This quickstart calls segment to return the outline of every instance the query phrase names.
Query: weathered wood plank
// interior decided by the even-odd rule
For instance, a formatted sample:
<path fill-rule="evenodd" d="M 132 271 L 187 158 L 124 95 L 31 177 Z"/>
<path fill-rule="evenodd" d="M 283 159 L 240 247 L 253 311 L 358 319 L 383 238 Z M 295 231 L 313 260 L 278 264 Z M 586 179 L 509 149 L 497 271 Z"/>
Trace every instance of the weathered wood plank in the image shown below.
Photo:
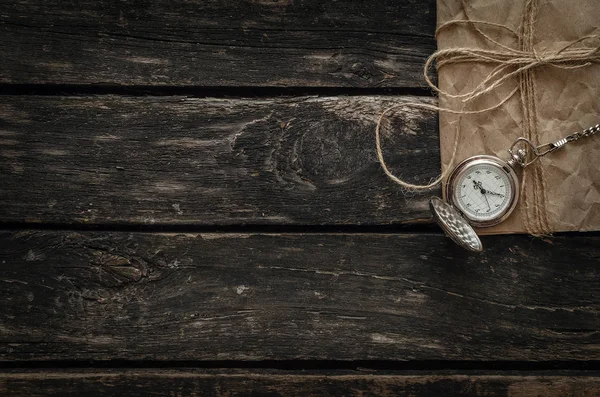
<path fill-rule="evenodd" d="M 484 237 L 485 252 L 478 255 L 464 252 L 438 234 L 275 234 L 257 235 L 213 234 L 166 234 L 37 231 L 0 233 L 0 302 L 0 360 L 266 360 L 505 360 L 528 361 L 600 359 L 600 236 L 590 234 L 541 240 L 522 236 Z"/>
<path fill-rule="evenodd" d="M 14 397 L 59 396 L 172 396 L 236 396 L 257 395 L 280 396 L 324 396 L 328 395 L 363 396 L 430 397 L 434 396 L 491 397 L 592 397 L 600 395 L 600 375 L 596 372 L 577 372 L 561 371 L 542 373 L 512 373 L 507 376 L 500 373 L 477 374 L 459 373 L 408 373 L 362 374 L 355 372 L 331 371 L 320 374 L 294 371 L 279 372 L 273 371 L 182 370 L 73 370 L 57 371 L 49 370 L 0 373 L 0 394 Z"/>
<path fill-rule="evenodd" d="M 24 84 L 82 84 L 232 86 L 418 87 L 424 84 L 421 72 L 425 59 L 435 48 L 435 0 L 383 0 L 374 4 L 360 0 L 335 1 L 307 0 L 250 0 L 242 1 L 220 0 L 132 1 L 88 0 L 73 2 L 58 0 L 23 0 L 3 4 L 0 16 L 0 82 Z"/>
<path fill-rule="evenodd" d="M 353 97 L 312 97 L 265 99 L 206 99 L 175 97 L 50 97 L 0 96 L 0 222 L 106 224 L 238 225 L 243 224 L 369 224 L 409 223 L 430 218 L 426 202 L 432 192 L 407 197 L 383 174 L 375 154 L 374 127 L 381 110 L 393 103 L 410 100 L 432 102 L 428 98 L 363 96 Z M 440 172 L 436 115 L 413 109 L 401 111 L 386 125 L 384 143 L 386 156 L 392 168 L 412 181 L 427 182 Z"/>

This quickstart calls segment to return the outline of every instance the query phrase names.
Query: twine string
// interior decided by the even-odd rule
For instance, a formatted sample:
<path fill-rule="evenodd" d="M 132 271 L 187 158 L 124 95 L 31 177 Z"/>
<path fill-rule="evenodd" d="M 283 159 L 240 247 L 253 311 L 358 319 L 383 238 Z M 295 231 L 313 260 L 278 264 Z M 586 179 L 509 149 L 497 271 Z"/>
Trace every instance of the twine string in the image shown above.
<path fill-rule="evenodd" d="M 529 176 L 524 172 L 521 187 L 521 192 L 525 208 L 523 222 L 525 230 L 530 234 L 540 235 L 551 233 L 547 223 L 545 208 L 545 183 L 543 183 L 543 168 L 536 162 L 531 169 L 531 177 L 533 189 L 529 190 L 525 188 Z M 539 132 L 537 128 L 534 69 L 530 68 L 519 74 L 519 80 L 523 118 L 523 136 L 533 142 L 539 142 Z M 538 58 L 546 59 L 546 57 L 538 55 L 534 49 L 534 33 L 535 17 L 537 13 L 537 5 L 536 0 L 527 0 L 525 4 L 525 11 L 522 16 L 521 31 L 519 38 L 519 44 L 522 51 L 531 52 Z"/>
<path fill-rule="evenodd" d="M 492 111 L 498 109 L 519 92 L 523 103 L 525 135 L 537 143 L 536 114 L 533 94 L 535 87 L 533 71 L 543 66 L 568 70 L 586 67 L 594 63 L 600 63 L 600 34 L 587 35 L 572 41 L 556 51 L 547 50 L 539 51 L 534 50 L 534 27 L 537 14 L 537 0 L 527 0 L 519 32 L 512 29 L 508 25 L 473 19 L 469 16 L 465 2 L 461 0 L 466 19 L 449 21 L 442 24 L 436 29 L 436 37 L 443 30 L 454 28 L 470 28 L 481 38 L 488 42 L 493 49 L 462 47 L 449 48 L 436 51 L 428 58 L 424 66 L 423 74 L 427 85 L 441 97 L 459 99 L 471 108 L 478 98 L 495 91 L 503 85 L 510 82 L 513 86 L 509 93 L 491 106 L 480 109 L 469 108 L 460 110 L 415 102 L 406 102 L 389 107 L 381 113 L 376 125 L 376 146 L 378 159 L 386 175 L 393 181 L 409 191 L 427 190 L 437 186 L 444 178 L 453 164 L 458 145 L 460 132 L 458 127 L 454 135 L 452 156 L 449 165 L 443 173 L 433 181 L 424 185 L 413 184 L 399 178 L 390 171 L 383 156 L 380 131 L 382 122 L 386 115 L 398 108 L 414 108 L 460 115 L 478 114 Z M 466 63 L 489 64 L 495 66 L 487 76 L 472 90 L 462 93 L 454 93 L 440 88 L 432 81 L 431 70 L 436 63 L 438 70 L 445 66 Z M 519 48 L 513 48 L 499 42 L 486 33 L 483 29 L 499 29 L 517 39 Z M 538 230 L 545 232 L 549 230 L 547 219 L 539 216 L 543 212 L 538 206 L 535 210 L 539 224 L 533 226 L 530 220 L 526 222 L 526 228 L 532 233 Z M 545 185 L 539 165 L 535 168 L 536 192 L 540 188 L 544 196 Z M 588 43 L 596 41 L 593 45 Z"/>

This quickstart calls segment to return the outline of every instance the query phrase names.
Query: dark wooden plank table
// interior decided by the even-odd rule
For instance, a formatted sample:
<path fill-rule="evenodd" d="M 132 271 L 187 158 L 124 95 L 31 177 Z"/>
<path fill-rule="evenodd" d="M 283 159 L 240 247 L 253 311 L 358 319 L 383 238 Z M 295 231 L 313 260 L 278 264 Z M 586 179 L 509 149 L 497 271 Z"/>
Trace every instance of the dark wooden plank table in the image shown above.
<path fill-rule="evenodd" d="M 380 2 L 300 0 L 85 1 L 25 0 L 3 4 L 0 10 L 0 368 L 0 396 L 266 395 L 531 396 L 600 396 L 600 235 L 571 233 L 541 239 L 523 235 L 484 237 L 485 251 L 477 255 L 458 250 L 432 223 L 426 200 L 440 191 L 405 193 L 385 177 L 375 157 L 374 128 L 381 109 L 405 101 L 435 102 L 421 76 L 422 64 L 435 47 L 435 1 L 385 0 Z M 402 109 L 384 125 L 384 151 L 393 171 L 417 183 L 429 182 L 440 171 L 437 117 L 431 112 Z"/>

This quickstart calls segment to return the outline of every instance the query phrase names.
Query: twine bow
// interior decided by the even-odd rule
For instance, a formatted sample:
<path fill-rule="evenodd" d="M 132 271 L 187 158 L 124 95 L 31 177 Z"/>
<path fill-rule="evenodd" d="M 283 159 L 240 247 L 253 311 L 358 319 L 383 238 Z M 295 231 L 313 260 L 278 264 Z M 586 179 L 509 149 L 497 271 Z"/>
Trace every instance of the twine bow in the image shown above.
<path fill-rule="evenodd" d="M 537 12 L 537 0 L 528 0 L 525 5 L 525 11 L 520 34 L 506 25 L 469 19 L 449 21 L 439 26 L 436 31 L 436 35 L 443 30 L 460 25 L 469 25 L 482 37 L 492 44 L 497 49 L 491 50 L 476 48 L 451 48 L 437 51 L 430 56 L 426 62 L 424 76 L 429 86 L 438 93 L 449 98 L 463 98 L 463 102 L 468 102 L 496 89 L 503 84 L 532 70 L 544 66 L 550 66 L 562 69 L 575 69 L 589 66 L 593 63 L 600 63 L 600 44 L 593 46 L 586 46 L 585 42 L 593 40 L 599 41 L 600 35 L 590 35 L 582 37 L 569 43 L 556 51 L 546 50 L 539 52 L 534 49 L 534 25 Z M 439 89 L 431 79 L 429 73 L 435 61 L 439 69 L 449 64 L 466 63 L 480 63 L 497 65 L 481 83 L 472 90 L 465 93 L 455 94 Z M 509 33 L 518 40 L 520 49 L 512 48 L 497 41 L 481 30 L 479 26 L 486 26 L 499 28 Z M 581 47 L 574 47 L 579 43 Z M 466 9 L 463 0 L 463 8 Z"/>
<path fill-rule="evenodd" d="M 388 168 L 383 157 L 380 139 L 380 128 L 383 118 L 392 110 L 402 107 L 410 107 L 462 115 L 485 113 L 501 107 L 516 94 L 520 93 L 523 111 L 523 136 L 536 143 L 538 139 L 536 112 L 534 71 L 541 67 L 551 67 L 568 70 L 587 67 L 595 63 L 600 63 L 600 34 L 589 35 L 577 39 L 555 51 L 550 50 L 538 51 L 534 48 L 534 29 L 538 6 L 538 0 L 526 0 L 520 26 L 518 32 L 503 24 L 470 19 L 464 0 L 461 1 L 466 19 L 449 21 L 439 26 L 436 31 L 436 36 L 445 29 L 460 27 L 470 28 L 488 43 L 492 49 L 462 47 L 448 48 L 434 52 L 427 60 L 424 67 L 424 76 L 429 87 L 443 97 L 461 100 L 463 103 L 473 106 L 478 98 L 495 91 L 501 86 L 508 83 L 514 84 L 508 95 L 490 106 L 482 109 L 469 108 L 460 110 L 412 102 L 397 104 L 386 109 L 381 113 L 376 126 L 376 142 L 378 159 L 386 175 L 404 188 L 411 191 L 426 190 L 435 187 L 442 181 L 449 169 L 445 170 L 438 178 L 426 185 L 411 184 L 395 176 Z M 490 73 L 473 89 L 467 92 L 455 93 L 440 89 L 432 80 L 430 72 L 434 64 L 440 69 L 449 64 L 473 63 L 495 65 Z M 526 212 L 525 227 L 530 234 L 548 234 L 550 231 L 544 210 L 545 186 L 542 167 L 533 167 L 533 197 L 524 197 Z M 500 29 L 516 40 L 518 48 L 513 48 L 496 40 L 481 29 Z M 454 162 L 460 131 L 456 131 L 450 165 Z M 526 185 L 524 176 L 522 186 Z"/>

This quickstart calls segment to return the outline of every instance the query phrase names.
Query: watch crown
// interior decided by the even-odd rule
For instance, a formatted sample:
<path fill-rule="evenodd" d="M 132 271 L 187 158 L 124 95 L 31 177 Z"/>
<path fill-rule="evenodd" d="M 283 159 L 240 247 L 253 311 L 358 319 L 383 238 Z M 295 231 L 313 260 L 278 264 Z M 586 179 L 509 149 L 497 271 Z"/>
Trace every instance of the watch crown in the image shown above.
<path fill-rule="evenodd" d="M 526 159 L 527 155 L 526 151 L 523 149 L 519 149 L 515 152 L 511 150 L 508 150 L 510 157 L 510 158 L 507 162 L 512 168 L 516 168 L 517 165 L 524 167 L 526 163 Z"/>

